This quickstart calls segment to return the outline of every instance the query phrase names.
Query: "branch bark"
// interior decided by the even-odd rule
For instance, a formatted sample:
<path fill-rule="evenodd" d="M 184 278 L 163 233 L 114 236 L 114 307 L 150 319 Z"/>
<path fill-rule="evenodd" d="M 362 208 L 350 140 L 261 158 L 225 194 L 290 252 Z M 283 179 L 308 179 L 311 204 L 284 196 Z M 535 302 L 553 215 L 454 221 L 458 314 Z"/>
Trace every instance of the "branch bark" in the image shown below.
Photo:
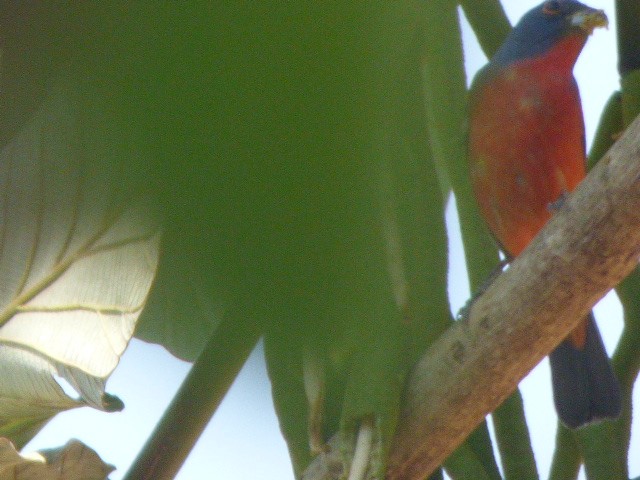
<path fill-rule="evenodd" d="M 634 121 L 620 140 L 615 144 L 527 249 L 474 304 L 468 319 L 456 323 L 429 349 L 414 370 L 408 385 L 402 414 L 390 456 L 387 476 L 389 480 L 423 479 L 436 469 L 470 432 L 516 388 L 520 380 L 571 331 L 595 303 L 637 266 L 640 253 L 640 118 Z"/>

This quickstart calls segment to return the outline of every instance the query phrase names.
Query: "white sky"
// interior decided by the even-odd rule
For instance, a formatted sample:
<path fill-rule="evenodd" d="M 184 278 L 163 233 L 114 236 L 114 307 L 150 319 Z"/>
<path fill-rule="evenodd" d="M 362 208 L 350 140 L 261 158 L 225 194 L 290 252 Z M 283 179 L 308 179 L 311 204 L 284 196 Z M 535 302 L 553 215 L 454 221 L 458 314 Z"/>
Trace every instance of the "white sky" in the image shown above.
<path fill-rule="evenodd" d="M 126 407 L 122 413 L 107 414 L 86 408 L 60 414 L 28 445 L 26 450 L 54 447 L 66 443 L 69 438 L 78 438 L 97 450 L 104 460 L 117 466 L 118 470 L 109 477 L 113 480 L 121 479 L 145 441 L 187 372 L 190 365 L 173 358 L 161 348 L 134 340 L 108 384 L 108 391 L 118 395 L 125 401 Z M 250 358 L 221 406 L 177 477 L 181 480 L 213 478 L 224 480 L 244 480 L 250 478 L 265 480 L 294 480 L 285 445 L 280 435 L 270 396 L 270 389 L 260 345 Z M 587 45 L 575 69 L 582 94 L 588 142 L 592 137 L 602 108 L 612 91 L 618 88 L 615 49 L 615 28 L 613 24 L 608 31 L 598 29 Z M 538 467 L 542 478 L 546 478 L 554 446 L 556 419 L 551 397 L 548 363 L 545 359 L 521 384 Z M 450 288 L 452 307 L 455 311 L 468 299 L 468 290 L 454 209 L 449 205 L 447 219 L 451 233 Z M 609 352 L 613 351 L 622 327 L 620 307 L 612 294 L 596 310 L 600 327 Z M 467 28 L 465 35 L 467 67 L 471 75 L 486 61 Z M 540 0 L 504 0 L 512 23 Z M 612 25 L 614 20 L 612 0 L 589 1 L 590 6 L 604 9 L 609 15 Z M 632 458 L 630 477 L 640 476 L 640 458 Z M 632 440 L 631 451 L 640 451 L 640 440 L 636 432 Z M 640 403 L 640 395 L 637 388 L 633 395 Z M 636 419 L 633 431 L 638 432 L 640 428 Z"/>

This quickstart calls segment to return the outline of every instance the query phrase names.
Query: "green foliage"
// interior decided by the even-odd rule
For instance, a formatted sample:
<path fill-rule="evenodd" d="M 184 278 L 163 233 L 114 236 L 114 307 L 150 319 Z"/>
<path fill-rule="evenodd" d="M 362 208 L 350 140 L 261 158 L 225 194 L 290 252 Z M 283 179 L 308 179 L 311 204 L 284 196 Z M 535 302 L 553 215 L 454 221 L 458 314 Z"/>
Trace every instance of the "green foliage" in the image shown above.
<path fill-rule="evenodd" d="M 313 459 L 309 438 L 319 446 L 337 433 L 347 441 L 356 437 L 361 420 L 375 418 L 377 453 L 385 454 L 394 434 L 405 377 L 421 353 L 451 324 L 446 288 L 447 248 L 443 209 L 452 192 L 457 202 L 472 290 L 477 290 L 498 262 L 497 250 L 478 214 L 466 173 L 466 87 L 457 2 L 449 0 L 401 2 L 215 2 L 99 4 L 85 2 L 66 6 L 66 22 L 80 26 L 81 35 L 43 27 L 56 51 L 51 62 L 39 66 L 33 76 L 46 79 L 27 89 L 36 96 L 53 72 L 68 62 L 104 96 L 118 117 L 127 119 L 148 161 L 148 183 L 164 216 L 162 252 L 156 283 L 136 333 L 140 338 L 161 343 L 179 357 L 197 361 L 191 375 L 129 478 L 157 469 L 155 478 L 170 478 L 211 416 L 257 339 L 263 336 L 276 409 L 298 476 Z M 625 334 L 613 360 L 627 399 L 624 416 L 617 423 L 590 427 L 577 434 L 559 428 L 551 478 L 574 479 L 583 461 L 591 478 L 607 478 L 606 473 L 624 476 L 630 429 L 630 390 L 640 368 L 636 274 L 618 289 L 625 308 Z M 538 478 L 519 392 L 494 413 L 497 441 L 505 479 Z M 501 478 L 485 422 L 443 465 L 452 478 Z M 460 2 L 487 53 L 493 53 L 508 31 L 508 22 L 498 1 Z M 621 96 L 613 97 L 592 161 L 611 143 L 620 125 L 629 123 L 636 73 L 625 74 Z M 28 116 L 28 108 L 16 107 L 6 117 L 16 124 Z M 158 455 L 169 435 L 173 444 L 182 446 L 168 454 Z M 19 85 L 20 73 L 10 64 L 7 78 Z M 35 13 L 36 23 L 49 21 L 46 12 Z"/>
<path fill-rule="evenodd" d="M 539 478 L 531 445 L 529 439 L 529 432 L 524 413 L 522 398 L 519 391 L 515 391 L 500 407 L 500 412 L 494 412 L 493 419 L 505 479 L 530 479 L 534 480 Z"/>
<path fill-rule="evenodd" d="M 473 478 L 480 480 L 489 480 L 494 477 L 490 476 L 486 471 L 485 466 L 480 458 L 476 454 L 468 443 L 465 443 L 450 456 L 445 463 L 444 467 L 447 473 L 451 478 L 464 480 Z"/>
<path fill-rule="evenodd" d="M 579 452 L 575 437 L 572 431 L 560 424 L 559 423 L 556 434 L 556 448 L 552 462 L 549 478 L 555 480 L 574 480 L 577 478 L 581 464 L 580 452 Z"/>
<path fill-rule="evenodd" d="M 614 92 L 609 99 L 603 110 L 593 142 L 588 157 L 588 169 L 590 170 L 603 156 L 613 144 L 616 138 L 620 135 L 623 130 L 622 115 L 622 96 L 620 92 Z"/>
<path fill-rule="evenodd" d="M 510 23 L 506 16 L 503 6 L 498 0 L 461 0 L 459 3 L 463 10 L 465 15 L 473 29 L 477 39 L 485 54 L 490 58 L 498 49 L 511 29 Z"/>
<path fill-rule="evenodd" d="M 306 424 L 302 356 L 307 352 L 318 354 L 326 376 L 323 434 L 326 439 L 340 428 L 352 431 L 363 417 L 374 414 L 378 419 L 381 449 L 386 449 L 395 425 L 404 375 L 430 338 L 435 338 L 449 320 L 446 292 L 446 245 L 441 200 L 426 138 L 420 98 L 419 53 L 413 40 L 422 27 L 422 2 L 394 5 L 382 2 L 365 6 L 263 5 L 255 4 L 203 10 L 154 12 L 154 21 L 164 26 L 179 19 L 188 36 L 175 36 L 147 52 L 146 40 L 121 21 L 122 43 L 110 46 L 110 64 L 123 64 L 122 52 L 146 52 L 127 64 L 134 70 L 133 78 L 153 78 L 158 97 L 138 99 L 139 90 L 123 81 L 121 91 L 133 116 L 153 140 L 167 212 L 164 253 L 181 251 L 214 308 L 200 310 L 201 316 L 221 319 L 203 320 L 204 332 L 190 326 L 200 346 L 204 335 L 234 312 L 234 321 L 253 323 L 266 337 L 269 370 L 283 429 L 295 458 L 303 458 L 307 439 L 301 426 Z M 160 324 L 157 328 L 142 324 L 146 336 L 171 331 Z M 188 357 L 194 354 L 168 339 L 164 343 Z M 163 259 L 159 278 L 180 278 L 164 271 L 172 263 Z M 158 52 L 162 52 L 162 69 L 152 70 Z M 138 20 L 149 25 L 142 8 Z M 239 352 L 229 350 L 231 363 Z M 176 321 L 157 317 L 151 321 Z"/>

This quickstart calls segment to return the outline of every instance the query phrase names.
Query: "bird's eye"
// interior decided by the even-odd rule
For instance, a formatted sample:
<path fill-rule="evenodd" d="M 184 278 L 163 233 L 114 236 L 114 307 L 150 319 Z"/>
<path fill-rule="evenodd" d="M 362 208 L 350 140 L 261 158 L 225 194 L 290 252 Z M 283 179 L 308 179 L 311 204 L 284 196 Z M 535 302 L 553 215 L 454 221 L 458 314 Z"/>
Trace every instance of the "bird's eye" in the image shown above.
<path fill-rule="evenodd" d="M 542 12 L 546 15 L 557 15 L 559 14 L 561 9 L 560 2 L 556 0 L 545 1 L 542 8 Z"/>

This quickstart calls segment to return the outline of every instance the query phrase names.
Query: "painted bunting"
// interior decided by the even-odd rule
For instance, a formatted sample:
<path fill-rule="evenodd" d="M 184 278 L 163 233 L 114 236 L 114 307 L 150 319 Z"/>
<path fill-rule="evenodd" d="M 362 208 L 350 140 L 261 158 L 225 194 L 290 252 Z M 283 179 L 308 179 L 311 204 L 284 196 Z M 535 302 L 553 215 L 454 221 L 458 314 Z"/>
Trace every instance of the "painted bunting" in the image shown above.
<path fill-rule="evenodd" d="M 572 0 L 544 1 L 525 14 L 487 65 L 479 71 L 472 83 L 469 100 L 470 115 L 468 153 L 470 174 L 474 192 L 483 218 L 508 259 L 519 255 L 562 203 L 564 196 L 573 190 L 586 174 L 586 155 L 584 123 L 578 88 L 573 75 L 573 67 L 589 36 L 595 28 L 608 25 L 605 13 Z M 559 417 L 566 426 L 576 428 L 600 419 L 618 417 L 621 407 L 621 396 L 618 382 L 612 370 L 593 316 L 589 315 L 550 355 L 554 400 Z"/>

